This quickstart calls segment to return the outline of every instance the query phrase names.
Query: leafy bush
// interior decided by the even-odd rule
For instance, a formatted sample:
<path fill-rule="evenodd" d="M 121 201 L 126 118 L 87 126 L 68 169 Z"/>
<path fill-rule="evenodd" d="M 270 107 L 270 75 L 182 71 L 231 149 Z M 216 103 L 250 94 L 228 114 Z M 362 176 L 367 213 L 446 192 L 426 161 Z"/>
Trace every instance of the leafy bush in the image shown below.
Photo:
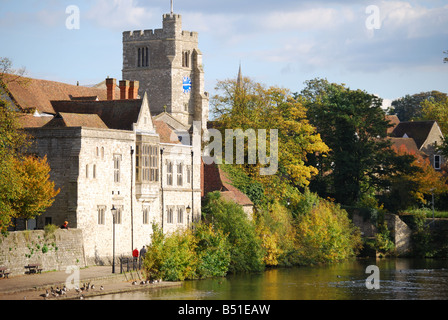
<path fill-rule="evenodd" d="M 276 266 L 280 265 L 287 266 L 291 265 L 290 257 L 294 250 L 294 243 L 295 231 L 293 223 L 293 219 L 290 213 L 286 207 L 277 202 L 269 205 L 269 209 L 260 211 L 257 217 L 256 224 L 256 229 L 258 237 L 261 239 L 262 246 L 264 250 L 264 263 L 268 266 Z"/>
<path fill-rule="evenodd" d="M 230 246 L 230 261 L 229 272 L 239 272 L 260 271 L 264 269 L 263 258 L 263 251 L 260 239 L 256 236 L 255 226 L 252 222 L 248 220 L 246 215 L 241 206 L 237 205 L 236 203 L 224 201 L 220 196 L 218 191 L 207 194 L 203 209 L 203 213 L 207 222 L 212 222 L 217 229 L 228 235 L 228 239 Z"/>
<path fill-rule="evenodd" d="M 351 222 L 347 216 L 347 212 L 338 205 L 326 200 L 321 199 L 313 203 L 309 211 L 301 214 L 297 216 L 296 258 L 298 263 L 307 265 L 312 264 L 339 261 L 355 255 L 361 246 L 361 239 L 359 231 Z"/>
<path fill-rule="evenodd" d="M 383 222 L 378 224 L 378 231 L 375 236 L 375 249 L 384 254 L 392 253 L 394 251 L 395 247 L 394 243 L 391 238 L 389 228 L 388 230 L 387 223 Z"/>
<path fill-rule="evenodd" d="M 169 281 L 181 281 L 187 279 L 194 279 L 196 275 L 197 256 L 195 252 L 196 246 L 196 240 L 189 230 L 178 232 L 165 236 L 160 228 L 154 224 L 153 229 L 152 241 L 147 250 L 143 264 L 147 279 L 163 279 Z"/>
<path fill-rule="evenodd" d="M 215 230 L 213 225 L 200 224 L 196 226 L 195 235 L 197 242 L 196 252 L 198 257 L 198 263 L 196 272 L 199 278 L 216 277 L 225 276 L 228 272 L 230 261 L 230 246 L 227 240 L 227 236 L 220 230 Z"/>
<path fill-rule="evenodd" d="M 261 183 L 251 178 L 245 173 L 243 169 L 237 166 L 226 164 L 221 164 L 220 168 L 229 175 L 230 180 L 231 180 L 233 185 L 247 195 L 253 203 L 257 206 L 262 204 L 265 200 L 264 189 Z"/>

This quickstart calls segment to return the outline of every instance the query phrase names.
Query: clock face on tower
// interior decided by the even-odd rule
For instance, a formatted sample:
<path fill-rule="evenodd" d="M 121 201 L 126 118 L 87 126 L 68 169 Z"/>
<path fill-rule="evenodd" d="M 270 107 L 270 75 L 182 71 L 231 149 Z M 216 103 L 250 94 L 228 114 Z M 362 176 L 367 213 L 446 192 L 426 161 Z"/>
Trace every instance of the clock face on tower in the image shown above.
<path fill-rule="evenodd" d="M 183 82 L 182 86 L 184 94 L 185 93 L 189 93 L 191 90 L 191 79 L 188 77 L 183 77 Z"/>

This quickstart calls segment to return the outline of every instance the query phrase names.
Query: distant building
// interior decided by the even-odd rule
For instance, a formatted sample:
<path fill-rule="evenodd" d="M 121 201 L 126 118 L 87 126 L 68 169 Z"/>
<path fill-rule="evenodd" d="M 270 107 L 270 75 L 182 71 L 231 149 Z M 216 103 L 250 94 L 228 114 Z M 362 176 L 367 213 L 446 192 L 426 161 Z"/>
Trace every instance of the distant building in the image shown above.
<path fill-rule="evenodd" d="M 394 125 L 389 132 L 388 132 L 393 145 L 396 149 L 405 148 L 413 153 L 420 154 L 429 159 L 432 166 L 437 170 L 441 169 L 446 160 L 436 148 L 441 145 L 443 141 L 443 136 L 440 128 L 436 121 L 420 121 L 400 122 L 389 116 L 389 121 Z"/>

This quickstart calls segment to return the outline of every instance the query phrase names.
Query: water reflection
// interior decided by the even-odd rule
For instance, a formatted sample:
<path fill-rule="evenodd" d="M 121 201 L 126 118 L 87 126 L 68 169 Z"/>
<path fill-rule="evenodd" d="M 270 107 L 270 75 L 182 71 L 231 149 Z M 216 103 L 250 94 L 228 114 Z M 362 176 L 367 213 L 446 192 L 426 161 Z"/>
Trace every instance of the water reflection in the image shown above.
<path fill-rule="evenodd" d="M 260 274 L 246 274 L 232 275 L 225 278 L 203 280 L 199 281 L 186 281 L 182 287 L 143 291 L 100 297 L 95 299 L 158 300 L 337 300 L 420 299 L 448 299 L 448 262 L 439 260 L 391 259 L 372 260 L 366 259 L 360 259 L 331 265 L 293 268 L 270 269 Z M 378 265 L 380 272 L 380 290 L 370 290 L 366 288 L 366 279 L 371 274 L 366 274 L 366 268 L 370 265 Z"/>

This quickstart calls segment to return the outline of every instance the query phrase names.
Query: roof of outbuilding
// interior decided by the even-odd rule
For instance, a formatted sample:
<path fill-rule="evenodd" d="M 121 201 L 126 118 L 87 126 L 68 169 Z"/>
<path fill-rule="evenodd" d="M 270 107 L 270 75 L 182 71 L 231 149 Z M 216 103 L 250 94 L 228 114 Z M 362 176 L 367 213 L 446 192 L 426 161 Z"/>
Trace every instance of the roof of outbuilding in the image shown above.
<path fill-rule="evenodd" d="M 232 185 L 232 181 L 224 171 L 215 164 L 203 164 L 204 168 L 204 182 L 203 191 L 204 195 L 210 192 L 216 191 L 220 191 L 223 198 L 227 200 L 233 201 L 238 204 L 244 206 L 253 206 L 253 203 L 248 196 L 241 191 L 237 188 Z"/>
<path fill-rule="evenodd" d="M 91 99 L 96 96 L 99 100 L 107 100 L 107 90 L 89 87 L 72 85 L 59 82 L 22 77 L 20 82 L 14 81 L 8 82 L 8 78 L 13 77 L 9 75 L 4 75 L 7 83 L 7 90 L 9 95 L 17 106 L 23 111 L 36 110 L 42 113 L 56 114 L 50 101 L 55 100 L 63 100 L 80 99 L 84 97 Z M 120 95 L 119 90 L 115 90 L 115 96 L 118 100 Z"/>

